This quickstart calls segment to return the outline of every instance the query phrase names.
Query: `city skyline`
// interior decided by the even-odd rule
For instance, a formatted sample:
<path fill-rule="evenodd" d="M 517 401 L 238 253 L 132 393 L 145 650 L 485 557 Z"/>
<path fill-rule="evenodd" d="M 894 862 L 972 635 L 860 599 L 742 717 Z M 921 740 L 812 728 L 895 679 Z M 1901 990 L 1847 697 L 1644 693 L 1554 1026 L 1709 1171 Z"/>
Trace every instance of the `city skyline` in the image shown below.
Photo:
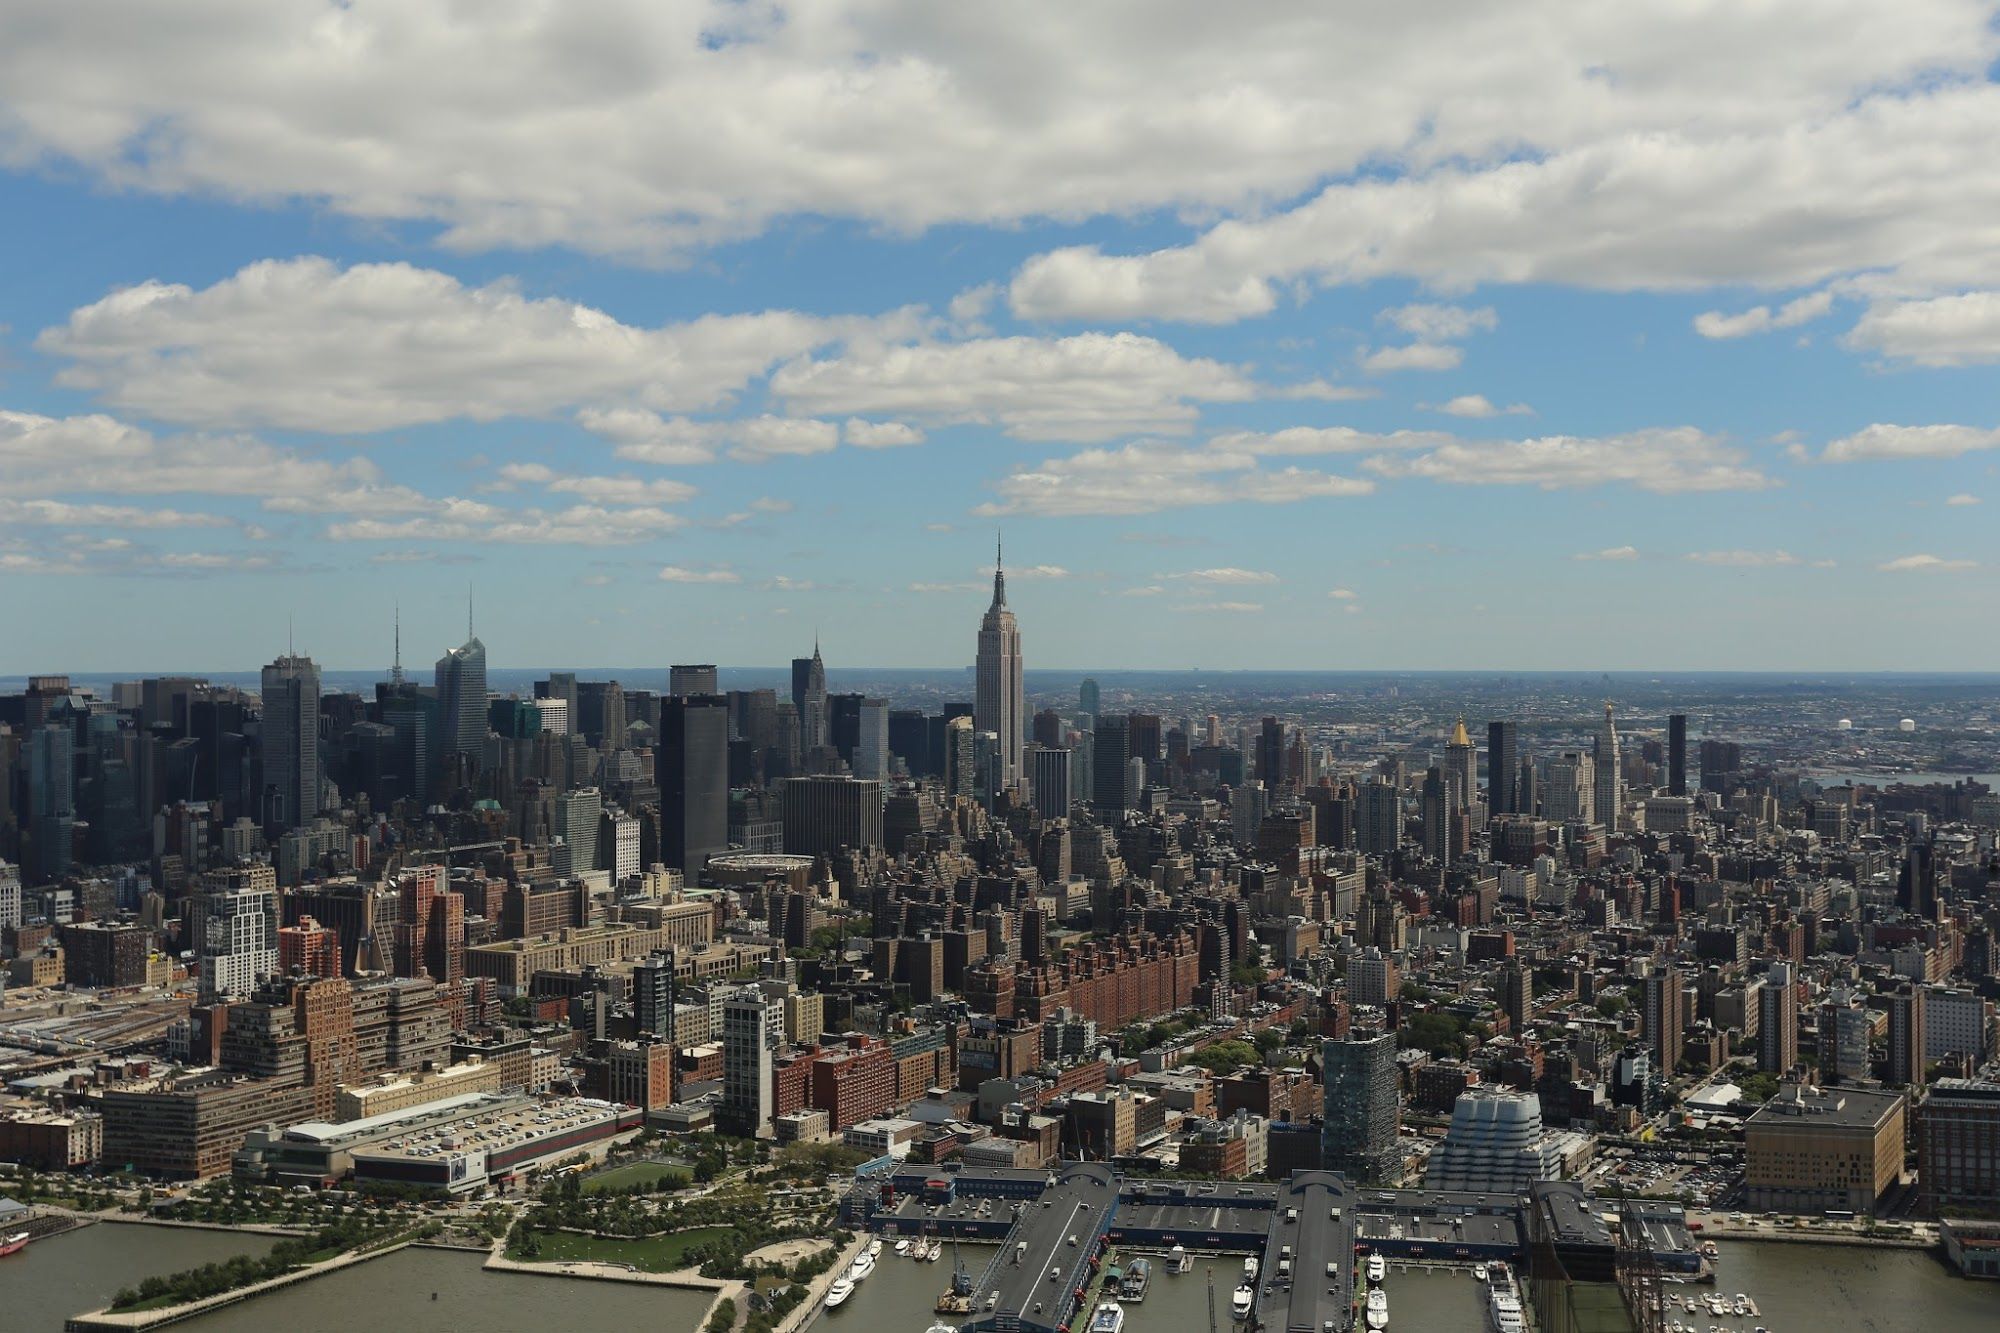
<path fill-rule="evenodd" d="M 790 660 L 818 626 L 837 657 L 925 667 L 960 661 L 960 598 L 977 597 L 996 524 L 1016 553 L 1013 594 L 1043 662 L 1221 668 L 1963 670 L 1993 659 L 2000 623 L 1978 614 L 2000 547 L 1989 513 L 2000 441 L 1992 406 L 2000 323 L 1982 158 L 2000 121 L 1992 6 L 1939 0 L 1829 19 L 1821 3 L 1715 14 L 1640 8 L 1609 24 L 1474 10 L 1449 25 L 1327 15 L 1126 21 L 822 7 L 811 21 L 734 8 L 564 16 L 504 29 L 428 6 L 271 9 L 196 21 L 132 7 L 124 29 L 177 54 L 179 75 L 111 48 L 81 19 L 0 28 L 0 242 L 23 258 L 0 299 L 0 622 L 0 672 L 134 670 L 269 661 L 288 616 L 321 651 L 402 612 L 433 655 L 471 580 L 490 641 L 574 643 L 569 660 Z M 513 92 L 498 115 L 471 68 L 510 69 Z M 590 51 L 631 54 L 621 79 L 598 80 Z"/>

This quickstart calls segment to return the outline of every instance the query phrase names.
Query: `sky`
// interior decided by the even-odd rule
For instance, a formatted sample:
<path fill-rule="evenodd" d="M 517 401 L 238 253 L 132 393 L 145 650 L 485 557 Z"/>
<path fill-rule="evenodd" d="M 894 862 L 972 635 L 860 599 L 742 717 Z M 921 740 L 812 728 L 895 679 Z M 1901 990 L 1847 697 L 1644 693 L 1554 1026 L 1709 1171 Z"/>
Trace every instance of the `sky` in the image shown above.
<path fill-rule="evenodd" d="M 47 7 L 0 0 L 0 673 L 247 669 L 294 644 L 331 667 L 387 666 L 398 607 L 410 664 L 462 640 L 467 598 L 496 665 L 780 663 L 820 642 L 830 663 L 931 667 L 969 661 L 999 537 L 1030 666 L 1374 669 L 1989 670 L 2000 653 L 2000 194 L 1997 6 L 1963 0 L 1365 5 L 762 3 L 536 0 L 83 0 Z"/>

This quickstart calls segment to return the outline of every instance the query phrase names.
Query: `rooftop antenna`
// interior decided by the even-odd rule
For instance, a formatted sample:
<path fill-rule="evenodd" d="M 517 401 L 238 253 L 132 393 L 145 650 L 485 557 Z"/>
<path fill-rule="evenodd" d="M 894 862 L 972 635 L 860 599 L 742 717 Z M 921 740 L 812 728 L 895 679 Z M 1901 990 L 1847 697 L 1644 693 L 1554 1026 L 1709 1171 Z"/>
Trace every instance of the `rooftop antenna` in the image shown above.
<path fill-rule="evenodd" d="M 468 589 L 468 644 L 474 637 L 474 621 L 473 617 L 474 601 L 473 587 L 469 582 Z"/>
<path fill-rule="evenodd" d="M 288 624 L 287 657 L 295 656 L 293 645 L 294 635 L 294 616 L 288 612 Z"/>
<path fill-rule="evenodd" d="M 394 658 L 391 674 L 391 684 L 399 686 L 405 682 L 400 660 L 400 609 L 398 600 L 394 609 Z"/>

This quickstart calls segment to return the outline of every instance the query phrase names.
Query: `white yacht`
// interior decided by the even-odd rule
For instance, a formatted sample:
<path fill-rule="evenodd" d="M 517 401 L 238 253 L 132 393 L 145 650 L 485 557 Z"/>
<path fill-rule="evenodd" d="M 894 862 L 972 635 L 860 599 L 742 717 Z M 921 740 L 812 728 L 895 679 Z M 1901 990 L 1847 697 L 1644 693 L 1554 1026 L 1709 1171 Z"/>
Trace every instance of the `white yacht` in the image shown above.
<path fill-rule="evenodd" d="M 1254 1288 L 1250 1283 L 1246 1282 L 1235 1289 L 1231 1299 L 1231 1315 L 1234 1320 L 1241 1321 L 1248 1319 L 1254 1300 Z"/>
<path fill-rule="evenodd" d="M 899 1238 L 894 1245 L 894 1252 L 899 1256 L 907 1256 L 911 1250 L 911 1241 L 907 1238 Z"/>
<path fill-rule="evenodd" d="M 845 1302 L 853 1293 L 856 1284 L 844 1275 L 835 1280 L 830 1286 L 824 1298 L 824 1306 L 829 1309 L 836 1308 Z"/>
<path fill-rule="evenodd" d="M 872 1257 L 879 1256 L 883 1250 L 883 1241 L 878 1237 L 873 1237 L 869 1242 L 866 1248 L 866 1252 Z"/>
<path fill-rule="evenodd" d="M 1379 1286 L 1386 1278 L 1386 1262 L 1380 1254 L 1371 1254 L 1367 1259 L 1366 1274 L 1367 1281 L 1372 1285 Z"/>
<path fill-rule="evenodd" d="M 1526 1325 L 1520 1296 L 1510 1269 L 1503 1263 L 1495 1262 L 1488 1267 L 1488 1313 L 1494 1333 L 1526 1333 Z"/>
<path fill-rule="evenodd" d="M 1254 1256 L 1245 1257 L 1243 1265 L 1243 1274 L 1246 1284 L 1253 1283 L 1258 1275 L 1259 1269 L 1258 1259 Z"/>
<path fill-rule="evenodd" d="M 1115 1301 L 1107 1300 L 1102 1302 L 1096 1307 L 1089 1325 L 1089 1333 L 1122 1333 L 1125 1321 L 1125 1310 Z"/>
<path fill-rule="evenodd" d="M 1367 1295 L 1364 1310 L 1364 1324 L 1371 1333 L 1382 1333 L 1388 1327 L 1388 1304 L 1386 1294 L 1379 1287 L 1370 1290 Z"/>
<path fill-rule="evenodd" d="M 851 1280 L 857 1283 L 863 1280 L 873 1272 L 875 1265 L 875 1257 L 864 1249 L 853 1262 L 846 1275 Z"/>

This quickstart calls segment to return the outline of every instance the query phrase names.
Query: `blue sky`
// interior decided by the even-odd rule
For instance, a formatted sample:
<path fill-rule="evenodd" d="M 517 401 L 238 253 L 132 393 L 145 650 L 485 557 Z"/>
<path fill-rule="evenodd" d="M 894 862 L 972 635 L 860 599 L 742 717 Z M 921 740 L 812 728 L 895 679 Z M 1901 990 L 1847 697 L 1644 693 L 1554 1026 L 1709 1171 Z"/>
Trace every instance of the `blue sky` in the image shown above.
<path fill-rule="evenodd" d="M 1994 6 L 1974 3 L 1702 5 L 1459 7 L 1456 15 L 1105 5 L 941 14 L 928 6 L 492 5 L 205 1 L 173 11 L 107 2 L 0 25 L 0 672 L 241 668 L 272 657 L 292 620 L 301 647 L 337 667 L 387 659 L 391 607 L 400 602 L 412 661 L 456 641 L 468 586 L 496 663 L 781 662 L 820 635 L 832 661 L 933 667 L 969 658 L 997 527 L 1031 663 L 1083 667 L 1955 669 L 1990 667 L 2000 643 L 1993 506 L 2000 503 L 2000 200 Z"/>

